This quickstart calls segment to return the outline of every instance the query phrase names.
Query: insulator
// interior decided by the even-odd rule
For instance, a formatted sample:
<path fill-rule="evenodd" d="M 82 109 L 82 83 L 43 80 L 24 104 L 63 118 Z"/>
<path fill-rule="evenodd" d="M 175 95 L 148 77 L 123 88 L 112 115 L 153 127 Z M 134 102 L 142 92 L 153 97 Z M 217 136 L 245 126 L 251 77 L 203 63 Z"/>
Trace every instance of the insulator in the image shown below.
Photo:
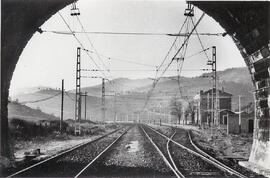
<path fill-rule="evenodd" d="M 194 11 L 192 6 L 189 2 L 188 5 L 188 6 L 185 10 L 184 15 L 186 16 L 193 17 L 194 15 Z"/>
<path fill-rule="evenodd" d="M 72 3 L 71 10 L 71 16 L 75 16 L 80 15 L 80 13 L 79 8 L 76 7 L 76 3 L 74 3 L 76 2 Z"/>

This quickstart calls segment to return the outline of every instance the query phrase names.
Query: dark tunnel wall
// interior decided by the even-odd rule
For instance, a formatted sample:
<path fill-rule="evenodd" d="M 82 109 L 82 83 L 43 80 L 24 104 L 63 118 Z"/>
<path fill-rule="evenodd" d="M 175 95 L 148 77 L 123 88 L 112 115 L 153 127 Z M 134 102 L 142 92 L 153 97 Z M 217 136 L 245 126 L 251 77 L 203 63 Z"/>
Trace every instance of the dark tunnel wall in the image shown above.
<path fill-rule="evenodd" d="M 257 110 L 269 110 L 268 103 L 265 107 L 265 102 L 261 101 L 268 98 L 268 90 L 265 94 L 265 90 L 261 90 L 262 88 L 270 86 L 270 83 L 265 82 L 269 80 L 269 76 L 268 67 L 270 67 L 270 55 L 269 48 L 270 24 L 269 20 L 270 12 L 270 3 L 268 2 L 206 2 L 191 2 L 196 6 L 197 6 L 202 10 L 215 19 L 226 31 L 233 39 L 235 43 L 240 51 L 250 71 L 252 80 L 257 90 L 256 97 L 257 101 Z M 262 120 L 260 120 L 261 116 L 257 114 L 257 118 L 259 119 L 257 125 L 263 127 L 264 125 L 266 130 L 258 130 L 255 135 L 259 139 L 265 140 L 269 141 L 269 132 L 270 124 L 261 124 Z M 269 113 L 265 113 L 263 120 L 269 120 L 270 116 Z"/>
<path fill-rule="evenodd" d="M 255 127 L 253 148 L 250 160 L 268 159 L 269 162 L 265 165 L 270 167 L 270 143 L 269 139 L 270 135 L 270 115 L 268 98 L 270 95 L 270 79 L 269 70 L 270 64 L 269 25 L 269 2 L 215 2 L 191 1 L 191 3 L 198 7 L 216 20 L 226 31 L 233 39 L 244 59 L 250 71 L 252 79 L 257 90 L 256 95 L 256 118 Z M 43 23 L 59 10 L 63 8 L 74 0 L 2 0 L 1 18 L 2 22 L 1 39 L 1 100 L 1 155 L 11 158 L 11 154 L 8 147 L 8 124 L 7 109 L 9 89 L 11 78 L 17 62 L 24 48 L 33 35 Z"/>
<path fill-rule="evenodd" d="M 1 57 L 1 126 L 1 156 L 12 157 L 8 147 L 8 127 L 7 108 L 10 82 L 18 60 L 24 48 L 33 35 L 42 24 L 58 11 L 75 0 L 2 0 L 1 3 Z"/>
<path fill-rule="evenodd" d="M 253 140 L 253 144 L 250 156 L 249 161 L 269 169 L 270 165 L 270 90 L 270 43 L 269 39 L 270 35 L 270 2 L 257 2 L 259 1 L 243 2 L 239 1 L 235 2 L 215 2 L 191 1 L 191 3 L 205 12 L 219 23 L 232 38 L 239 50 L 249 69 L 255 90 L 254 94 L 255 98 L 256 113 L 255 116 L 255 123 Z"/>

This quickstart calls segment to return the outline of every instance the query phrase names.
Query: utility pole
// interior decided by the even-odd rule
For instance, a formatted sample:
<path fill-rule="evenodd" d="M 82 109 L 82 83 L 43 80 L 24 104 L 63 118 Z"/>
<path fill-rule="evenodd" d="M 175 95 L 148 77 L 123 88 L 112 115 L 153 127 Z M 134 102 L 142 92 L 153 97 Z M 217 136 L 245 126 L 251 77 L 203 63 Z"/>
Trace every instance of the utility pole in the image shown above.
<path fill-rule="evenodd" d="M 207 93 L 207 124 L 209 125 L 210 124 L 209 119 L 209 107 L 210 109 L 209 104 L 209 93 Z"/>
<path fill-rule="evenodd" d="M 216 55 L 216 46 L 213 46 L 212 49 L 212 57 L 213 65 L 214 79 L 214 83 L 213 87 L 215 91 L 215 102 L 214 106 L 215 106 L 214 114 L 215 124 L 219 124 L 217 123 L 218 121 L 218 113 L 217 115 L 218 111 L 217 113 L 218 105 L 218 91 L 219 93 L 217 86 L 217 70 Z"/>
<path fill-rule="evenodd" d="M 106 121 L 105 120 L 105 109 L 106 111 L 105 104 L 105 78 L 102 78 L 102 105 L 101 109 L 102 115 L 102 122 Z"/>
<path fill-rule="evenodd" d="M 82 98 L 84 96 L 85 99 L 83 100 L 85 101 L 84 104 L 85 104 L 84 107 L 84 118 L 86 121 L 87 117 L 87 92 L 83 92 L 85 93 L 80 95 Z"/>
<path fill-rule="evenodd" d="M 64 99 L 64 79 L 62 79 L 62 86 L 61 101 L 61 110 L 60 125 L 60 132 L 62 135 L 62 131 L 63 127 L 62 129 L 63 125 L 62 126 L 63 122 L 63 113 Z"/>
<path fill-rule="evenodd" d="M 114 99 L 114 122 L 116 122 L 117 113 L 116 108 L 116 101 L 117 97 L 116 99 L 117 94 L 115 92 Z"/>
<path fill-rule="evenodd" d="M 239 95 L 239 133 L 241 133 L 241 97 L 243 96 Z M 228 123 L 228 122 L 227 121 L 227 123 Z"/>
<path fill-rule="evenodd" d="M 81 84 L 81 49 L 79 46 L 77 49 L 77 55 L 76 72 L 76 86 L 75 103 L 75 135 L 80 134 L 81 132 L 80 124 L 81 116 Z"/>
<path fill-rule="evenodd" d="M 210 123 L 211 129 L 211 136 L 213 131 L 212 131 L 214 123 L 214 119 L 216 122 L 217 118 L 217 87 L 216 86 L 217 78 L 216 73 L 217 75 L 216 66 L 216 46 L 213 46 L 212 49 L 212 60 L 208 60 L 207 63 L 208 66 L 209 64 L 212 68 L 212 75 L 213 85 L 212 89 L 211 108 L 211 125 Z M 214 92 L 215 93 L 215 101 L 214 99 Z M 216 104 L 214 104 L 214 100 L 216 103 Z M 215 107 L 215 111 L 214 109 Z"/>
<path fill-rule="evenodd" d="M 79 134 L 80 136 L 81 132 L 80 124 L 81 116 L 81 80 L 81 48 L 79 47 L 77 47 L 77 54 L 76 71 L 76 86 L 75 103 L 75 112 L 74 127 L 75 125 L 74 131 L 75 135 Z M 80 15 L 80 11 L 79 10 L 76 6 L 76 2 L 74 2 L 73 4 L 72 2 L 71 12 L 71 16 L 76 16 Z"/>
<path fill-rule="evenodd" d="M 85 92 L 85 117 L 84 117 L 86 121 L 87 119 L 87 106 L 86 108 L 87 104 L 87 92 Z"/>

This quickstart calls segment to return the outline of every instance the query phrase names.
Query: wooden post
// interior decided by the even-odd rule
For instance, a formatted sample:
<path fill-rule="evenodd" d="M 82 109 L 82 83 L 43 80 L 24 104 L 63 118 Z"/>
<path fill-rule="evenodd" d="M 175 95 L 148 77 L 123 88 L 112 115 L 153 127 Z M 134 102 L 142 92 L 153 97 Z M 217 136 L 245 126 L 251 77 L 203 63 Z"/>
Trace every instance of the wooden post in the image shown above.
<path fill-rule="evenodd" d="M 62 135 L 63 127 L 63 113 L 64 99 L 64 79 L 62 79 L 62 88 L 61 103 L 61 109 L 60 124 L 60 132 Z"/>

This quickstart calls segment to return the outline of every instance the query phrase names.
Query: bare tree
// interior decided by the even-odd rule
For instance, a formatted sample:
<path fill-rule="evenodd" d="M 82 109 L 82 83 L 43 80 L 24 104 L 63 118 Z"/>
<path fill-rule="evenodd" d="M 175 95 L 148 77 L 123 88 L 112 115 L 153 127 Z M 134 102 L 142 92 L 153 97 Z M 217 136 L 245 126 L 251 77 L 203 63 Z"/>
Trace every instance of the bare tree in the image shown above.
<path fill-rule="evenodd" d="M 181 120 L 182 114 L 183 104 L 181 99 L 176 97 L 173 97 L 170 102 L 170 106 L 172 115 L 176 115 L 178 119 L 178 123 L 179 125 Z"/>
<path fill-rule="evenodd" d="M 187 107 L 187 111 L 186 109 L 187 116 L 189 113 L 191 117 L 191 121 L 194 125 L 195 121 L 195 116 L 196 110 L 196 106 L 194 101 L 189 101 Z"/>

